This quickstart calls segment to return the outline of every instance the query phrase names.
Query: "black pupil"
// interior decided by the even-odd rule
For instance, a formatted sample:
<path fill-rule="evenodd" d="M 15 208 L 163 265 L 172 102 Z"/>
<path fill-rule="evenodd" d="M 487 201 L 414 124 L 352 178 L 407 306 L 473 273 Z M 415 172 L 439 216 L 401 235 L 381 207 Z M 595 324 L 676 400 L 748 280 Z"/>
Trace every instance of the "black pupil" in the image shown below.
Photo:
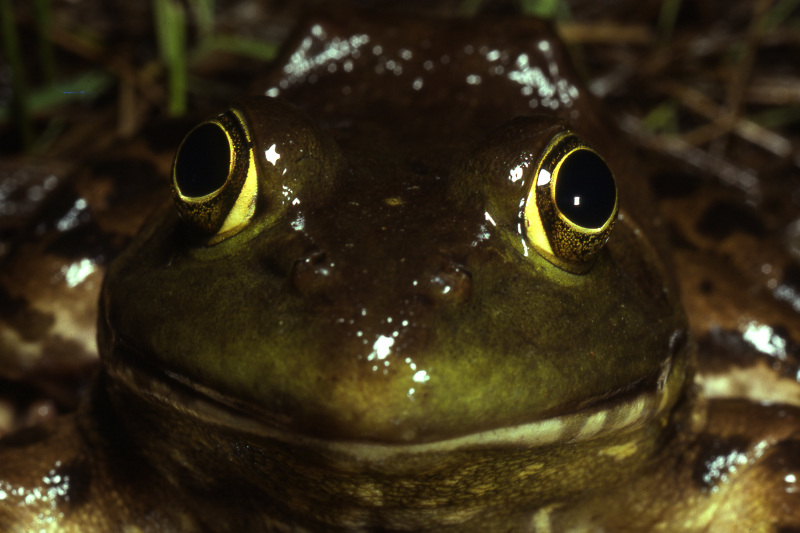
<path fill-rule="evenodd" d="M 599 156 L 592 151 L 581 149 L 570 153 L 562 163 L 558 174 L 555 193 L 556 205 L 563 215 L 577 225 L 586 228 L 601 228 L 613 213 L 616 197 L 616 185 L 611 171 Z"/>
<path fill-rule="evenodd" d="M 211 123 L 207 123 L 200 126 L 187 135 L 178 153 L 175 168 L 175 177 L 177 186 L 183 195 L 189 197 L 201 197 L 209 194 L 219 189 L 225 182 L 228 176 L 230 163 L 230 151 L 227 137 L 220 127 Z"/>

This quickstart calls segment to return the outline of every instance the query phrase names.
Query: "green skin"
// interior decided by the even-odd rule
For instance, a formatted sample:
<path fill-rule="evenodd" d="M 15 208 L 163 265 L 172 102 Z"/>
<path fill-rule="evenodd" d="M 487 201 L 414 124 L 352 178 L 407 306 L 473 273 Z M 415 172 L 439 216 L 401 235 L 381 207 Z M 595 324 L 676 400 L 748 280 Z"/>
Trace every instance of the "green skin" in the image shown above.
<path fill-rule="evenodd" d="M 171 210 L 158 215 L 109 269 L 102 293 L 99 343 L 104 366 L 90 402 L 77 414 L 0 445 L 0 530 L 56 527 L 61 531 L 249 531 L 298 530 L 558 531 L 590 524 L 616 531 L 726 530 L 733 523 L 766 532 L 800 524 L 798 497 L 780 485 L 797 466 L 797 413 L 740 402 L 709 402 L 693 393 L 687 325 L 670 272 L 668 254 L 637 163 L 570 71 L 562 48 L 548 27 L 535 20 L 438 22 L 391 19 L 392 35 L 384 19 L 343 17 L 308 23 L 256 93 L 279 87 L 279 100 L 254 95 L 233 104 L 244 115 L 256 156 L 258 195 L 254 217 L 240 231 L 214 243 Z M 569 128 L 596 149 L 616 174 L 621 216 L 608 242 L 585 274 L 563 271 L 529 246 L 519 211 L 534 181 L 531 169 L 553 135 Z M 569 105 L 522 93 L 520 77 L 511 75 L 522 53 L 547 81 L 536 87 L 572 87 Z M 330 54 L 326 62 L 300 64 L 300 55 L 321 57 L 325 47 L 357 34 L 371 36 L 359 54 Z M 705 460 L 735 451 L 747 460 L 725 478 L 703 478 Z M 62 487 L 65 492 L 24 501 L 36 486 Z M 491 49 L 510 57 L 503 74 L 489 75 L 502 60 L 488 60 Z M 425 65 L 446 55 L 460 58 L 446 67 Z M 386 57 L 402 64 L 402 73 L 387 72 Z M 272 163 L 264 155 L 273 150 L 281 157 Z M 53 482 L 52 470 L 70 483 Z"/>

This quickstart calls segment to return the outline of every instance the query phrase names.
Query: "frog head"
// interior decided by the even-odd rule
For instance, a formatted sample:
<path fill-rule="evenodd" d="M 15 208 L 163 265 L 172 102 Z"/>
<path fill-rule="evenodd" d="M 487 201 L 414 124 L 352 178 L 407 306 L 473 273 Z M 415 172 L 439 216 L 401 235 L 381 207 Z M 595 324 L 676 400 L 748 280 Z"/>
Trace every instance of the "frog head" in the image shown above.
<path fill-rule="evenodd" d="M 172 173 L 174 207 L 158 215 L 110 268 L 103 289 L 99 342 L 113 400 L 151 458 L 173 454 L 168 473 L 194 465 L 195 477 L 218 476 L 266 491 L 282 517 L 302 513 L 279 488 L 298 489 L 325 476 L 327 488 L 302 496 L 330 503 L 344 497 L 357 508 L 393 505 L 404 518 L 375 519 L 375 524 L 408 522 L 420 510 L 466 501 L 466 507 L 500 510 L 498 502 L 531 502 L 615 482 L 644 465 L 661 445 L 687 374 L 686 323 L 664 253 L 663 241 L 634 158 L 611 137 L 591 109 L 591 99 L 574 99 L 571 113 L 521 113 L 515 108 L 492 114 L 481 107 L 442 111 L 443 100 L 421 95 L 416 106 L 380 106 L 353 98 L 339 109 L 322 103 L 299 107 L 266 95 L 245 98 L 189 132 L 178 151 Z M 337 80 L 313 85 L 315 98 L 342 90 Z M 324 524 L 346 524 L 342 514 Z M 463 112 L 476 121 L 467 128 Z"/>

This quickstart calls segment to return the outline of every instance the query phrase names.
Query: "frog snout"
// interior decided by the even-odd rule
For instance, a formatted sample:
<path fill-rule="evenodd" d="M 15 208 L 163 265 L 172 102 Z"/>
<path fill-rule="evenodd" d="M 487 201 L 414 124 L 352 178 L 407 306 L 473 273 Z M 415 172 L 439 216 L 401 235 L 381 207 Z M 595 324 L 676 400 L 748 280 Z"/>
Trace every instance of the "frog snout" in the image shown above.
<path fill-rule="evenodd" d="M 409 291 L 416 294 L 417 299 L 435 304 L 456 305 L 469 301 L 473 292 L 473 280 L 471 272 L 462 261 L 445 257 L 438 258 L 421 269 L 410 268 L 412 261 L 385 265 L 385 268 L 367 268 L 365 264 L 360 268 L 344 268 L 341 261 L 336 261 L 321 248 L 312 248 L 294 260 L 290 275 L 290 283 L 301 295 L 308 296 L 330 293 L 346 286 L 359 286 L 364 290 L 367 286 L 380 287 L 382 293 L 401 292 L 409 297 Z"/>

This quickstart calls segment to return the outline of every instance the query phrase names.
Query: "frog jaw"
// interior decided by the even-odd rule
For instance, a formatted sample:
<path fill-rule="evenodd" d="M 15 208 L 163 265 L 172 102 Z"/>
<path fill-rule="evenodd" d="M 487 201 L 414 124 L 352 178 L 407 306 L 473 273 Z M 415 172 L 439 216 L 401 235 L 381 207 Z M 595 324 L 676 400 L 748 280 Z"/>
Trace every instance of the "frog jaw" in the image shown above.
<path fill-rule="evenodd" d="M 516 446 L 526 448 L 547 446 L 563 442 L 577 443 L 627 433 L 667 417 L 683 391 L 687 380 L 688 345 L 683 342 L 673 355 L 664 360 L 660 373 L 654 380 L 646 380 L 626 391 L 621 391 L 608 398 L 599 399 L 575 411 L 516 424 L 422 442 L 397 440 L 377 442 L 371 439 L 345 438 L 326 438 L 300 433 L 291 429 L 291 421 L 277 419 L 264 409 L 228 396 L 171 370 L 158 370 L 149 366 L 133 346 L 117 338 L 114 356 L 106 367 L 112 378 L 131 394 L 141 396 L 188 415 L 202 423 L 215 427 L 226 427 L 232 430 L 290 444 L 309 445 L 351 455 L 360 460 L 380 462 L 400 454 L 451 453 L 463 448 Z M 675 338 L 684 336 L 677 332 Z"/>
<path fill-rule="evenodd" d="M 168 480 L 179 480 L 181 492 L 203 494 L 207 483 L 229 487 L 231 491 L 246 490 L 247 497 L 279 507 L 287 525 L 299 520 L 318 529 L 368 527 L 378 524 L 402 531 L 452 525 L 472 528 L 474 524 L 509 525 L 510 530 L 519 528 L 520 520 L 530 520 L 531 511 L 550 502 L 580 499 L 587 494 L 626 486 L 626 480 L 638 476 L 663 448 L 672 425 L 691 404 L 679 401 L 685 390 L 688 350 L 685 346 L 662 368 L 661 375 L 649 386 L 564 415 L 430 442 L 415 443 L 328 439 L 298 434 L 257 416 L 245 406 L 228 404 L 223 397 L 169 371 L 154 373 L 120 363 L 106 368 L 111 375 L 110 397 L 133 443 Z"/>

